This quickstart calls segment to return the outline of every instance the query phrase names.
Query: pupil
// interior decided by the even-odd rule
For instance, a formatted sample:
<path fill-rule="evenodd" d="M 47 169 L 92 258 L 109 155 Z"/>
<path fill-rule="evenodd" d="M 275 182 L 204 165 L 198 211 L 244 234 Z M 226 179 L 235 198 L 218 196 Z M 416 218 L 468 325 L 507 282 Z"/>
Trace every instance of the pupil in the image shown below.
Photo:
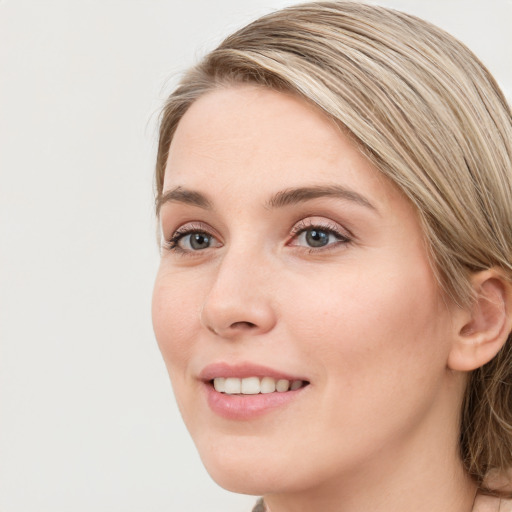
<path fill-rule="evenodd" d="M 310 230 L 306 232 L 306 240 L 308 244 L 313 247 L 321 247 L 327 245 L 330 236 L 326 232 L 317 230 Z"/>
<path fill-rule="evenodd" d="M 203 249 L 208 247 L 209 243 L 209 238 L 208 236 L 204 234 L 196 233 L 191 236 L 190 240 L 190 244 L 193 249 L 199 249 L 197 250 Z"/>

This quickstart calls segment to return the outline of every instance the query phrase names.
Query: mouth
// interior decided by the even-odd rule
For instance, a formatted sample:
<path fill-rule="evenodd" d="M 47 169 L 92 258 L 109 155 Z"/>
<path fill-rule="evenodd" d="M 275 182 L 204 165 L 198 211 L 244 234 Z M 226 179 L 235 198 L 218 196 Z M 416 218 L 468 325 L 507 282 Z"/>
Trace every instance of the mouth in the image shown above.
<path fill-rule="evenodd" d="M 306 396 L 305 390 L 310 386 L 310 381 L 299 375 L 292 375 L 263 366 L 247 363 L 231 365 L 226 363 L 214 363 L 204 368 L 198 377 L 203 383 L 207 402 L 212 411 L 223 418 L 231 420 L 249 420 L 271 412 L 277 409 L 282 410 L 298 400 L 300 396 Z"/>
<path fill-rule="evenodd" d="M 207 382 L 218 392 L 228 395 L 255 395 L 260 394 L 283 393 L 294 391 L 309 385 L 309 381 L 299 380 L 277 379 L 269 376 L 261 377 L 252 376 L 243 378 L 231 377 L 216 377 Z"/>

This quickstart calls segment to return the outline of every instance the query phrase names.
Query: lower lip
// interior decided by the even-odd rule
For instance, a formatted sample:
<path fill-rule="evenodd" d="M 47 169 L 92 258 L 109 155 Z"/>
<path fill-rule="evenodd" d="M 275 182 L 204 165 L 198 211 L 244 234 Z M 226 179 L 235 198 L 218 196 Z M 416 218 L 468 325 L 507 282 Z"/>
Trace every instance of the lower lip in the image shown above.
<path fill-rule="evenodd" d="M 249 420 L 261 416 L 278 408 L 285 407 L 301 395 L 306 386 L 292 391 L 250 395 L 233 395 L 217 392 L 210 383 L 204 383 L 207 396 L 207 402 L 212 411 L 223 418 L 234 420 Z"/>

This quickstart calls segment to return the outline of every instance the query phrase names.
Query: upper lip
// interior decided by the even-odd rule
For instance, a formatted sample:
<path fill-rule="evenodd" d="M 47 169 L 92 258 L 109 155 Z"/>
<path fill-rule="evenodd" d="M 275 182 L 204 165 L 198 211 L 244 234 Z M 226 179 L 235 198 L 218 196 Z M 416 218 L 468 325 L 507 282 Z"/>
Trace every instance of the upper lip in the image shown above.
<path fill-rule="evenodd" d="M 198 378 L 206 382 L 218 377 L 233 377 L 237 378 L 256 377 L 270 377 L 277 380 L 282 379 L 291 381 L 298 380 L 306 381 L 308 380 L 300 376 L 290 374 L 265 366 L 246 362 L 234 364 L 230 364 L 226 362 L 217 362 L 208 365 L 202 369 Z"/>

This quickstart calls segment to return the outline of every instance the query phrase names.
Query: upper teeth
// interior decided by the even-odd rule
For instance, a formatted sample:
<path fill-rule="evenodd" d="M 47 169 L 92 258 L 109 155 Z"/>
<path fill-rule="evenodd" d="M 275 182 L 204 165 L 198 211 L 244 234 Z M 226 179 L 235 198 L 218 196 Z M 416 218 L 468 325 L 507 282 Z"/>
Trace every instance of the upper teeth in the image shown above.
<path fill-rule="evenodd" d="M 213 379 L 214 387 L 216 391 L 228 394 L 251 394 L 279 392 L 285 392 L 289 390 L 296 390 L 303 386 L 303 380 L 298 380 L 291 381 L 284 379 L 276 379 L 269 377 L 257 378 L 259 377 L 250 377 L 241 379 L 232 377 L 226 378 L 219 377 Z"/>

